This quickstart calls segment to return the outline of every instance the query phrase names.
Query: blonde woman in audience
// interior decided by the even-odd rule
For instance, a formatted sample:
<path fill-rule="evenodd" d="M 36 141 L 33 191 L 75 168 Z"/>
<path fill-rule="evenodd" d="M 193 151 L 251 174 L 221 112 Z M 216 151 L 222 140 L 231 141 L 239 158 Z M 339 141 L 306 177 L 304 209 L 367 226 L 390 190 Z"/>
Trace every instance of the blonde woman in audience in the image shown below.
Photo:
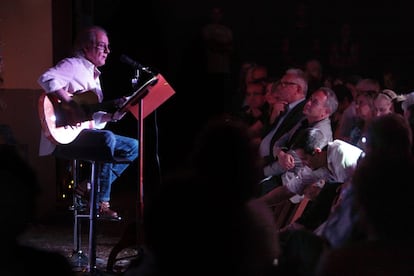
<path fill-rule="evenodd" d="M 393 113 L 394 111 L 393 103 L 394 99 L 396 99 L 397 95 L 393 90 L 389 89 L 384 89 L 375 96 L 374 100 L 375 116 L 381 116 L 389 113 Z"/>
<path fill-rule="evenodd" d="M 349 142 L 350 133 L 355 124 L 357 120 L 356 111 L 356 100 L 358 95 L 363 92 L 373 91 L 374 92 L 379 92 L 381 88 L 378 80 L 370 78 L 364 78 L 358 80 L 356 84 L 354 89 L 350 87 L 353 96 L 353 100 L 351 104 L 345 109 L 336 129 L 334 134 L 334 138 L 344 140 Z"/>

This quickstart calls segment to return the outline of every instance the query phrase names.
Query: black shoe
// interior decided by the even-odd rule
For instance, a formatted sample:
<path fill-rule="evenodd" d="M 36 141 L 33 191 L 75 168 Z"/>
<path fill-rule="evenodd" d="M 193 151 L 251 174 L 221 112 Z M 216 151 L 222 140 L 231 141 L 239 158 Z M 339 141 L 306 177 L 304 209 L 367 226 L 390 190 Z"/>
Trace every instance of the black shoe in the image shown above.
<path fill-rule="evenodd" d="M 75 194 L 83 199 L 89 200 L 90 195 L 91 186 L 89 180 L 84 180 L 77 184 L 74 190 Z"/>
<path fill-rule="evenodd" d="M 77 195 L 73 195 L 75 196 L 74 203 L 73 205 L 69 206 L 69 210 L 72 211 L 76 211 L 81 212 L 85 211 L 89 209 L 89 204 L 87 200 Z"/>

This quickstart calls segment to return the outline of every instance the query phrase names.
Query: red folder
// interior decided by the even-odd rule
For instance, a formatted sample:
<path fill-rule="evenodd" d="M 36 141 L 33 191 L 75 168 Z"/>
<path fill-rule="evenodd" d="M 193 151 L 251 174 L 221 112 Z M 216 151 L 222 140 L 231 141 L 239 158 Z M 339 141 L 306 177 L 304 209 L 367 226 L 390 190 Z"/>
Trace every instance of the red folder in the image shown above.
<path fill-rule="evenodd" d="M 129 111 L 139 120 L 138 108 L 138 104 L 140 104 L 142 98 L 142 105 L 143 117 L 146 118 L 150 114 L 168 99 L 175 94 L 174 90 L 160 73 L 149 80 L 130 96 L 130 98 L 120 107 L 119 111 Z"/>

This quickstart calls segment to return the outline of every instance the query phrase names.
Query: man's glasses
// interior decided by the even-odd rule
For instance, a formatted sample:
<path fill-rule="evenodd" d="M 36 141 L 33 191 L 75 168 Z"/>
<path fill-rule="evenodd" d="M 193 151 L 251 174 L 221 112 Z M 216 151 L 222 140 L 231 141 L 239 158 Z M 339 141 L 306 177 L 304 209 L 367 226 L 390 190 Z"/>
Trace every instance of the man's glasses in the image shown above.
<path fill-rule="evenodd" d="M 110 49 L 109 45 L 103 43 L 99 43 L 95 45 L 95 48 L 101 51 L 105 51 L 109 52 L 110 50 Z"/>
<path fill-rule="evenodd" d="M 299 84 L 292 82 L 286 81 L 285 81 L 278 82 L 278 85 L 284 87 L 286 87 L 290 85 L 299 85 Z"/>

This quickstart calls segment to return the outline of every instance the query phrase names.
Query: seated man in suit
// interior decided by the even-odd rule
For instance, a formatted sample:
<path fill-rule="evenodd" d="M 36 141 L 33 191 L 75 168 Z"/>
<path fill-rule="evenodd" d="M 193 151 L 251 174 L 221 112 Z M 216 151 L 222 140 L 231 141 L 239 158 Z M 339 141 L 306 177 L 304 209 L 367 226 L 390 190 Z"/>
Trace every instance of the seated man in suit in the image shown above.
<path fill-rule="evenodd" d="M 259 146 L 259 153 L 262 158 L 263 173 L 265 177 L 272 175 L 268 173 L 266 167 L 270 165 L 274 160 L 273 155 L 273 147 L 276 141 L 283 135 L 292 129 L 304 116 L 302 111 L 304 106 L 307 93 L 307 83 L 303 71 L 295 68 L 292 68 L 287 70 L 285 74 L 284 74 L 276 87 L 274 92 L 279 100 L 287 103 L 285 111 L 280 114 L 268 132 L 264 134 Z"/>

